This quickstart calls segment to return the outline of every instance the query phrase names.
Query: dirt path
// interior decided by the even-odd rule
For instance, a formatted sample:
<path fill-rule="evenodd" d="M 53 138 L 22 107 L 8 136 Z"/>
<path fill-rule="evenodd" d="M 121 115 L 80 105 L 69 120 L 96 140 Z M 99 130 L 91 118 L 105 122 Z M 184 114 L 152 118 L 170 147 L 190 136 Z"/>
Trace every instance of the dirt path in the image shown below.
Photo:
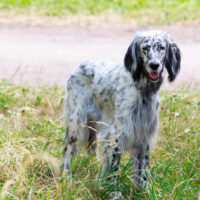
<path fill-rule="evenodd" d="M 27 82 L 30 84 L 52 84 L 56 83 L 63 86 L 72 71 L 79 63 L 89 59 L 102 59 L 111 60 L 117 62 L 121 62 L 135 32 L 139 30 L 156 29 L 156 27 L 138 27 L 127 24 L 107 23 L 99 25 L 86 25 L 82 26 L 76 25 L 52 25 L 46 24 L 33 26 L 28 23 L 0 23 L 0 79 L 6 79 L 10 81 L 23 83 Z M 182 52 L 182 66 L 181 73 L 175 85 L 179 85 L 183 81 L 189 81 L 200 82 L 200 62 L 198 58 L 200 57 L 200 27 L 190 26 L 186 27 L 178 26 L 167 26 L 158 28 L 170 33 L 179 45 Z"/>

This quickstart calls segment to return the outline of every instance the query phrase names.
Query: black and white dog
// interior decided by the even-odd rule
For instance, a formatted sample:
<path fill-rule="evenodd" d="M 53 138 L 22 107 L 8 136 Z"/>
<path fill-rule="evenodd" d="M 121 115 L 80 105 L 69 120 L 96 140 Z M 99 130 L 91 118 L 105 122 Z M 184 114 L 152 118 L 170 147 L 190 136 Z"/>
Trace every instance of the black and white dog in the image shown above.
<path fill-rule="evenodd" d="M 147 173 L 149 166 L 149 151 L 156 135 L 158 124 L 159 96 L 159 90 L 165 75 L 168 71 L 168 79 L 170 82 L 175 79 L 180 69 L 180 63 L 181 59 L 179 49 L 170 36 L 164 32 L 160 31 L 146 31 L 137 34 L 128 49 L 124 59 L 124 64 L 114 64 L 106 62 L 96 61 L 89 61 L 82 64 L 73 72 L 67 84 L 67 90 L 65 100 L 66 132 L 66 144 L 64 158 L 64 173 L 68 173 L 70 166 L 70 157 L 75 154 L 77 148 L 76 143 L 82 144 L 87 148 L 95 150 L 96 144 L 100 145 L 103 166 L 102 177 L 107 172 L 114 170 L 118 171 L 120 161 L 121 153 L 128 150 L 131 154 L 135 176 L 133 181 L 136 187 L 145 187 L 147 179 Z"/>

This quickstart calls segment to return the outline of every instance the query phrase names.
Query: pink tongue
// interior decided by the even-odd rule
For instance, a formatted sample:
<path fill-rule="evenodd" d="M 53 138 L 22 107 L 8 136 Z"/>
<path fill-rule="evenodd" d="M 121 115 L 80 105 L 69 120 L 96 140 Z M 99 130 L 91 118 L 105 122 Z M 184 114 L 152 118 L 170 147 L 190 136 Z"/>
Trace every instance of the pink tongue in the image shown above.
<path fill-rule="evenodd" d="M 150 77 L 153 78 L 158 78 L 159 74 L 160 73 L 149 73 Z"/>

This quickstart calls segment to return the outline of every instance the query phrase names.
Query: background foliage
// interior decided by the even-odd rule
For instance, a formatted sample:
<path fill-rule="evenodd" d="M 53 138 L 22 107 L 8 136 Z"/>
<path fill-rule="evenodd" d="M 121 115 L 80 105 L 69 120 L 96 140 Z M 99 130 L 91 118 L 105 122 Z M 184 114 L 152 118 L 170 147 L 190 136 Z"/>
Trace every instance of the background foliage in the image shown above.
<path fill-rule="evenodd" d="M 156 22 L 165 23 L 177 21 L 185 21 L 198 20 L 200 16 L 200 1 L 198 0 L 138 0 L 86 0 L 26 0 L 0 0 L 0 9 L 10 11 L 16 14 L 30 14 L 52 16 L 67 16 L 72 14 L 89 15 L 118 15 L 126 17 L 132 18 L 138 22 Z"/>

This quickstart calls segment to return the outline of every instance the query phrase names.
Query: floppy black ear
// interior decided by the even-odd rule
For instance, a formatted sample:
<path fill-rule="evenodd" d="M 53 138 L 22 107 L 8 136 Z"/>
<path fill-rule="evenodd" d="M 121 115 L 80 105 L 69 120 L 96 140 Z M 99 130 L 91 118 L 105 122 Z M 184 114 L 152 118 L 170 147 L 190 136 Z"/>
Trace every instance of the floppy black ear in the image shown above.
<path fill-rule="evenodd" d="M 143 69 L 143 63 L 142 58 L 140 52 L 139 43 L 137 42 L 132 42 L 127 51 L 125 55 L 124 62 L 125 68 L 131 73 L 134 80 L 135 81 L 139 80 Z"/>
<path fill-rule="evenodd" d="M 175 43 L 172 43 L 168 45 L 167 53 L 166 56 L 165 65 L 169 75 L 168 78 L 168 79 L 170 82 L 174 81 L 174 80 L 176 77 L 180 69 L 181 58 L 180 51 L 178 47 Z"/>
<path fill-rule="evenodd" d="M 132 51 L 133 44 L 132 42 L 130 46 L 129 46 L 127 51 L 125 55 L 124 62 L 125 67 L 128 71 L 132 73 L 133 58 Z"/>

